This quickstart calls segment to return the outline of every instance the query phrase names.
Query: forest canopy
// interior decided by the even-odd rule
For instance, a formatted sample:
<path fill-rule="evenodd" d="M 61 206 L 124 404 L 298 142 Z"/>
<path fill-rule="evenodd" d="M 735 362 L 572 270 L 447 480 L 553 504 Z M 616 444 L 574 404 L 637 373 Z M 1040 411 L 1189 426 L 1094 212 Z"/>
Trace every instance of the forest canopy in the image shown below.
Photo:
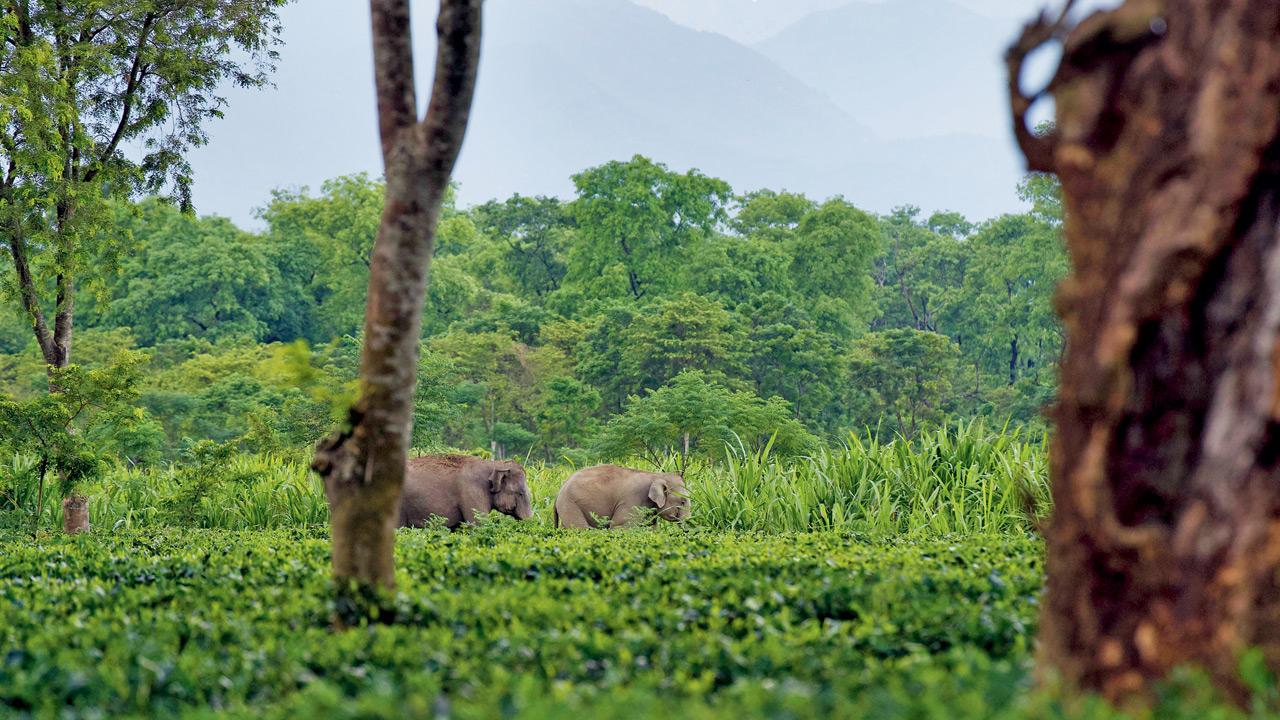
<path fill-rule="evenodd" d="M 417 447 L 483 448 L 500 454 L 581 460 L 676 449 L 718 456 L 727 442 L 761 446 L 777 435 L 775 449 L 797 453 L 850 432 L 910 436 L 953 418 L 985 417 L 1039 431 L 1041 407 L 1052 397 L 1062 336 L 1051 306 L 1052 289 L 1065 272 L 1056 181 L 1033 175 L 1019 188 L 1031 211 L 977 222 L 950 212 L 925 215 L 910 205 L 879 217 L 840 197 L 822 200 L 770 189 L 738 194 L 725 182 L 696 171 L 681 173 L 639 156 L 586 169 L 574 177 L 573 199 L 517 196 L 464 209 L 448 201 L 441 223 L 424 318 L 414 441 Z M 144 353 L 129 432 L 96 432 L 95 437 L 123 439 L 114 452 L 137 463 L 175 458 L 198 441 L 235 442 L 256 450 L 305 447 L 325 432 L 353 392 L 370 256 L 382 206 L 382 186 L 367 175 L 329 180 L 317 191 L 277 191 L 260 211 L 263 229 L 251 232 L 219 217 L 198 217 L 159 199 L 114 204 L 108 230 L 120 262 L 95 295 L 80 300 L 74 361 L 89 368 L 107 366 L 128 350 Z M 29 328 L 11 301 L 0 325 L 0 382 L 18 401 L 47 393 L 46 372 Z M 644 428 L 644 446 L 635 446 L 633 428 Z"/>

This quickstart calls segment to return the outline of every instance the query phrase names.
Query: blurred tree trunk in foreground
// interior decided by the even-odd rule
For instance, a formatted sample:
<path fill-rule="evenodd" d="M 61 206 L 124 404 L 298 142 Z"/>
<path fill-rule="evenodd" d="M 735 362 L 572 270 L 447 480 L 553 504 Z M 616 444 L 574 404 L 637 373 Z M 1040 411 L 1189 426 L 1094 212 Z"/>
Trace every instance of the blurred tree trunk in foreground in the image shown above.
<path fill-rule="evenodd" d="M 1043 608 L 1040 662 L 1070 685 L 1119 699 L 1141 695 L 1174 665 L 1199 664 L 1239 698 L 1238 660 L 1244 648 L 1260 647 L 1274 669 L 1280 659 L 1280 437 L 1280 344 L 1280 243 L 1280 4 L 1272 0 L 1130 0 L 1115 10 L 1091 15 L 1073 26 L 1043 17 L 1030 25 L 1008 55 L 1015 132 L 1031 169 L 1056 173 L 1062 181 L 1072 273 L 1060 291 L 1059 308 L 1068 334 L 1051 456 L 1055 512 L 1047 530 L 1048 583 Z M 1065 54 L 1049 88 L 1058 112 L 1054 131 L 1038 137 L 1026 124 L 1026 110 L 1037 98 L 1020 91 L 1021 62 L 1035 47 L 1061 39 Z"/>
<path fill-rule="evenodd" d="M 385 205 L 372 259 L 360 373 L 360 395 L 349 415 L 349 427 L 318 443 L 313 466 L 324 480 L 331 513 L 333 570 L 338 601 L 337 622 L 348 625 L 365 617 L 387 620 L 380 592 L 394 586 L 394 534 L 410 438 L 423 304 L 436 227 L 449 181 L 465 133 L 475 85 L 481 38 L 481 0 L 441 0 L 437 24 L 438 44 L 434 84 L 425 120 L 417 119 L 409 0 L 371 0 L 373 44 L 379 127 L 386 178 Z"/>

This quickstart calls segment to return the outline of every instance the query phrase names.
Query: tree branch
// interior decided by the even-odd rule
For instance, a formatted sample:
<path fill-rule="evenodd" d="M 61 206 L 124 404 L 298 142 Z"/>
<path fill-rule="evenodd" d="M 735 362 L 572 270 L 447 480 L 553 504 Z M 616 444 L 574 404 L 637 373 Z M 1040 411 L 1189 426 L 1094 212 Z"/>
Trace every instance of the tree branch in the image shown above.
<path fill-rule="evenodd" d="M 417 121 L 414 62 L 410 26 L 409 0 L 371 0 L 371 11 L 376 93 L 380 137 L 384 160 L 384 164 L 388 162 L 399 134 Z M 441 11 L 443 17 L 446 0 L 442 0 Z"/>
<path fill-rule="evenodd" d="M 427 155 L 425 161 L 433 189 L 432 195 L 443 199 L 447 191 L 450 176 L 462 146 L 473 100 L 479 62 L 482 0 L 442 0 L 437 25 L 437 47 L 436 72 L 426 118 L 422 124 Z"/>
<path fill-rule="evenodd" d="M 137 93 L 142 65 L 142 58 L 152 26 L 156 19 L 155 13 L 149 13 L 144 19 L 139 35 L 138 43 L 131 65 L 122 101 L 121 114 L 114 133 L 103 151 L 95 160 L 94 166 L 87 171 L 85 177 L 86 182 L 92 181 L 97 175 L 101 168 L 115 152 L 127 131 L 131 117 L 132 106 Z"/>
<path fill-rule="evenodd" d="M 1056 144 L 1056 132 L 1046 136 L 1037 136 L 1027 124 L 1027 114 L 1033 105 L 1048 92 L 1049 86 L 1027 96 L 1022 92 L 1021 77 L 1026 58 L 1033 52 L 1052 40 L 1063 40 L 1069 30 L 1068 16 L 1076 0 L 1067 0 L 1057 19 L 1051 22 L 1045 11 L 1025 26 L 1018 40 L 1010 47 L 1005 56 L 1010 107 L 1015 138 L 1027 160 L 1028 170 L 1054 173 L 1054 151 Z"/>
<path fill-rule="evenodd" d="M 24 241 L 20 229 L 13 228 L 9 240 L 9 248 L 18 281 L 20 297 L 23 308 L 31 322 L 34 333 L 46 363 L 55 365 L 56 355 L 52 337 L 49 331 L 36 291 L 34 280 L 31 274 Z"/>

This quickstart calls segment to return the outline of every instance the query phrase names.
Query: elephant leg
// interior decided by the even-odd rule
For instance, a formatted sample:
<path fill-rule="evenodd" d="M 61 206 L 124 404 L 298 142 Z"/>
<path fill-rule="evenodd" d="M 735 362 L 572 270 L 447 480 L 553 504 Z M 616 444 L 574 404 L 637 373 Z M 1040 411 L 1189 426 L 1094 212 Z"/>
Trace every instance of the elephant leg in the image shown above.
<path fill-rule="evenodd" d="M 610 528 L 621 528 L 638 526 L 644 524 L 645 517 L 641 506 L 628 503 L 624 503 L 616 507 L 610 524 Z"/>
<path fill-rule="evenodd" d="M 559 526 L 567 528 L 591 528 L 592 524 L 580 508 L 574 502 L 557 502 L 555 507 L 559 520 Z"/>

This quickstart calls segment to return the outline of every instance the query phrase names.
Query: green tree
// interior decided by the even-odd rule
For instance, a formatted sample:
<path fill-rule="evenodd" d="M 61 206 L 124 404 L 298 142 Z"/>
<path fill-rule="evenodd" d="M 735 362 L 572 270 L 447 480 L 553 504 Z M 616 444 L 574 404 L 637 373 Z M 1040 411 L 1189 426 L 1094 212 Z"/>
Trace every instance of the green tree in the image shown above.
<path fill-rule="evenodd" d="M 0 396 L 0 451 L 33 455 L 37 460 L 37 492 L 32 513 L 33 527 L 37 533 L 44 502 L 46 481 L 51 474 L 59 477 L 64 511 L 64 529 L 69 532 L 87 531 L 86 499 L 77 493 L 80 484 L 97 470 L 105 459 L 102 455 L 102 433 L 86 434 L 87 430 L 119 431 L 146 421 L 146 414 L 139 413 L 133 403 L 137 397 L 137 388 L 147 356 L 136 351 L 121 351 L 110 364 L 100 369 L 90 370 L 73 365 L 52 369 L 50 379 L 59 389 L 58 393 L 45 394 L 23 401 Z M 81 510 L 80 514 L 69 512 L 69 507 Z"/>
<path fill-rule="evenodd" d="M 23 0 L 6 3 L 0 21 L 0 168 L 0 232 L 12 271 L 0 279 L 5 291 L 23 310 L 47 365 L 57 369 L 69 364 L 77 288 L 109 272 L 127 237 L 101 231 L 111 222 L 109 199 L 168 189 L 185 208 L 190 206 L 191 169 L 184 156 L 189 148 L 205 143 L 204 123 L 223 114 L 226 100 L 219 92 L 229 83 L 249 87 L 265 86 L 274 61 L 279 29 L 277 11 L 287 0 L 76 0 L 69 2 Z"/>
<path fill-rule="evenodd" d="M 310 196 L 307 191 L 276 191 L 260 216 L 268 223 L 266 245 L 291 297 L 305 315 L 300 335 L 315 343 L 327 342 L 334 338 L 358 333 L 362 321 L 372 249 L 383 207 L 383 186 L 362 173 L 324 181 L 319 196 Z"/>
<path fill-rule="evenodd" d="M 729 390 L 698 370 L 681 373 L 665 386 L 641 396 L 631 396 L 624 412 L 610 420 L 591 448 L 594 453 L 609 460 L 638 455 L 658 464 L 667 453 L 679 452 L 682 468 L 693 455 L 719 456 L 726 444 L 740 442 L 749 447 L 758 448 L 771 441 L 779 454 L 798 454 L 809 451 L 816 445 L 816 439 L 795 419 L 785 401 L 775 397 L 766 401 L 750 392 Z"/>
<path fill-rule="evenodd" d="M 539 440 L 545 452 L 549 462 L 555 459 L 555 454 L 570 448 L 580 447 L 595 431 L 596 422 L 594 415 L 601 403 L 600 394 L 593 388 L 571 376 L 559 376 L 545 383 L 535 417 Z"/>
<path fill-rule="evenodd" d="M 578 196 L 571 208 L 578 227 L 578 239 L 568 255 L 567 281 L 587 289 L 588 296 L 639 300 L 682 287 L 685 273 L 681 271 L 694 248 L 706 241 L 727 216 L 725 208 L 732 195 L 728 183 L 691 171 L 681 175 L 638 155 L 628 162 L 613 161 L 573 176 Z"/>
<path fill-rule="evenodd" d="M 841 199 L 832 199 L 804 216 L 795 232 L 787 243 L 787 249 L 792 258 L 791 276 L 798 291 L 812 302 L 811 311 L 818 329 L 845 338 L 852 337 L 868 325 L 873 316 L 871 267 L 879 246 L 879 229 L 874 218 Z"/>
<path fill-rule="evenodd" d="M 293 324 L 288 330 L 297 331 L 296 324 L 281 321 L 290 305 L 282 293 L 278 271 L 258 239 L 237 229 L 230 221 L 222 218 L 198 219 L 158 202 L 143 204 L 138 220 L 120 223 L 138 239 L 138 249 L 125 261 L 120 277 L 112 286 L 112 300 L 101 321 L 114 326 L 128 326 L 144 347 L 164 340 L 195 336 L 215 341 L 225 337 L 249 337 L 261 340 L 291 340 L 298 335 L 288 331 L 284 337 L 271 337 L 271 329 Z"/>
<path fill-rule="evenodd" d="M 985 224 L 971 239 L 973 254 L 966 270 L 962 303 L 972 322 L 971 338 L 965 344 L 981 354 L 981 365 L 991 372 L 1002 376 L 1006 384 L 1013 385 L 1026 375 L 1039 376 L 1046 382 L 1052 382 L 1052 372 L 1062 348 L 1062 332 L 1053 309 L 1053 293 L 1067 271 L 1067 260 L 1058 229 L 1029 215 L 1009 215 Z"/>
<path fill-rule="evenodd" d="M 855 415 L 865 427 L 875 427 L 913 439 L 924 426 L 944 422 L 948 406 L 952 401 L 953 382 L 959 351 L 951 340 L 939 334 L 911 329 L 893 329 L 867 334 L 855 341 L 851 358 L 850 381 L 851 405 L 856 408 Z"/>
<path fill-rule="evenodd" d="M 738 208 L 730 224 L 734 231 L 741 236 L 780 242 L 787 240 L 795 233 L 806 216 L 815 210 L 817 205 L 802 194 L 761 190 L 741 196 L 738 200 Z"/>
<path fill-rule="evenodd" d="M 846 381 L 843 364 L 848 344 L 836 336 L 816 330 L 807 313 L 787 298 L 775 293 L 766 293 L 739 307 L 737 315 L 747 319 L 746 336 L 747 366 L 757 394 L 763 397 L 779 396 L 795 408 L 797 416 L 812 426 L 834 431 L 846 414 L 839 401 L 841 389 Z"/>
<path fill-rule="evenodd" d="M 541 298 L 558 290 L 566 273 L 566 253 L 572 237 L 572 216 L 556 197 L 525 197 L 517 194 L 504 202 L 489 202 L 473 210 L 479 231 L 496 240 L 500 246 L 502 283 L 522 296 Z"/>
<path fill-rule="evenodd" d="M 964 239 L 972 228 L 959 215 L 931 216 L 926 223 L 919 222 L 918 209 L 904 206 L 881 220 L 882 245 L 873 273 L 877 289 L 876 295 L 880 316 L 872 327 L 905 327 L 957 336 L 964 322 L 952 324 L 956 314 L 966 311 L 961 302 L 961 289 L 973 249 Z"/>
<path fill-rule="evenodd" d="M 720 384 L 733 385 L 747 376 L 743 358 L 746 343 L 741 320 L 717 301 L 691 293 L 680 293 L 670 297 L 658 299 L 644 306 L 642 311 L 619 336 L 622 346 L 618 369 L 620 383 L 632 393 L 647 389 L 655 389 L 686 370 L 699 370 Z"/>

